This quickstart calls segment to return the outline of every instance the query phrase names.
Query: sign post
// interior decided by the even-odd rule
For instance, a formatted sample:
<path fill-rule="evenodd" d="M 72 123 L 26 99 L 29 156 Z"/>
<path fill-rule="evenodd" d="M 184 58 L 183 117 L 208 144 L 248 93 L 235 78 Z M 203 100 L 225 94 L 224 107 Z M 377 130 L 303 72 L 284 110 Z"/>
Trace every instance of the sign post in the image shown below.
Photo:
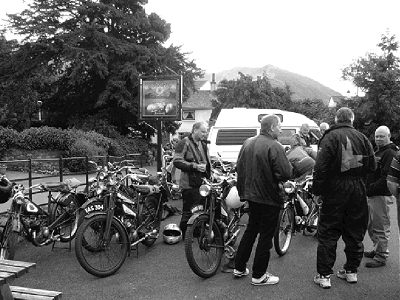
<path fill-rule="evenodd" d="M 141 77 L 139 79 L 140 83 L 139 85 L 140 89 L 139 93 L 140 97 L 139 110 L 139 120 L 152 120 L 156 121 L 157 135 L 157 171 L 161 171 L 162 139 L 162 121 L 166 120 L 173 121 L 180 121 L 182 114 L 182 76 L 177 75 L 173 76 Z"/>

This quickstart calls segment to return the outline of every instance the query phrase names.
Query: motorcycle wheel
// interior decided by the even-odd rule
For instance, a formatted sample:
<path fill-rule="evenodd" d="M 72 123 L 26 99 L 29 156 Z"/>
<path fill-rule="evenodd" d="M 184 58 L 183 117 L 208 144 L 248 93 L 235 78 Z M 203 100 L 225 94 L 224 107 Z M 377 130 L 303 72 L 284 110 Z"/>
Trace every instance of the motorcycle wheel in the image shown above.
<path fill-rule="evenodd" d="M 58 203 L 52 203 L 49 210 L 50 218 L 50 224 L 57 220 L 63 214 L 63 218 L 61 221 L 60 225 L 56 227 L 57 230 L 60 235 L 60 241 L 65 243 L 71 241 L 75 236 L 78 228 L 79 222 L 79 216 L 77 215 L 78 203 L 75 196 L 68 206 L 64 206 Z"/>
<path fill-rule="evenodd" d="M 98 277 L 107 277 L 117 272 L 124 262 L 128 254 L 129 242 L 125 229 L 121 223 L 114 219 L 112 221 L 110 231 L 110 241 L 106 244 L 103 238 L 107 218 L 106 215 L 96 215 L 84 220 L 77 232 L 75 244 L 75 251 L 79 264 L 89 273 Z M 83 241 L 91 245 L 90 246 L 97 251 L 89 251 L 82 245 Z"/>
<path fill-rule="evenodd" d="M 14 232 L 12 229 L 12 219 L 10 218 L 9 217 L 1 235 L 1 244 L 0 255 L 0 259 L 6 259 L 13 260 L 15 256 L 16 251 L 16 247 L 18 240 L 18 233 Z"/>
<path fill-rule="evenodd" d="M 218 226 L 215 222 L 212 225 L 212 232 L 213 240 L 208 242 L 209 224 L 209 216 L 205 215 L 201 215 L 196 218 L 192 224 L 187 227 L 185 239 L 185 250 L 186 258 L 190 267 L 195 274 L 203 278 L 208 278 L 214 275 L 219 269 L 224 251 L 224 244 L 223 237 Z"/>
<path fill-rule="evenodd" d="M 162 205 L 160 205 L 159 211 L 157 215 L 156 214 L 158 201 L 162 201 L 160 200 L 156 201 L 148 201 L 145 206 L 143 212 L 142 216 L 143 215 L 142 219 L 145 220 L 147 219 L 146 223 L 144 227 L 146 228 L 146 232 L 150 232 L 156 230 L 156 233 L 151 236 L 148 237 L 144 240 L 142 242 L 146 247 L 150 247 L 154 244 L 157 239 L 159 232 L 160 232 L 161 220 L 163 213 L 164 210 Z"/>
<path fill-rule="evenodd" d="M 278 225 L 275 232 L 274 237 L 274 247 L 278 255 L 282 256 L 286 254 L 289 248 L 294 230 L 294 213 L 293 209 L 289 206 L 288 206 L 279 212 Z"/>

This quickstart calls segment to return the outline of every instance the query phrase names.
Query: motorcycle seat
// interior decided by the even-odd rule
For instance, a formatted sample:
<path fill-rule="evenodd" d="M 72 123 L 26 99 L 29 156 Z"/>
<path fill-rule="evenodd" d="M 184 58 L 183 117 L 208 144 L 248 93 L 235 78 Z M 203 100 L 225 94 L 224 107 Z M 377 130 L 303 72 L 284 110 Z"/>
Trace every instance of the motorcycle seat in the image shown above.
<path fill-rule="evenodd" d="M 63 182 L 52 182 L 42 183 L 41 186 L 44 190 L 52 192 L 67 192 L 72 190 L 83 184 L 78 179 L 74 178 L 71 178 L 73 179 L 68 179 Z"/>
<path fill-rule="evenodd" d="M 149 195 L 154 193 L 158 193 L 160 191 L 158 186 L 152 185 L 132 185 L 133 188 L 138 192 L 144 195 Z"/>

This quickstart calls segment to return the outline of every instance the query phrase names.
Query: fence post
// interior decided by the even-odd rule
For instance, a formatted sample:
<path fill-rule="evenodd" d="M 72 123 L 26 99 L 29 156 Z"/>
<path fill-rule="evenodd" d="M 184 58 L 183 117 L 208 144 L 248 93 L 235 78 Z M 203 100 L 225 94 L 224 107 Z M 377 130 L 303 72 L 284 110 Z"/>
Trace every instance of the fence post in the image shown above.
<path fill-rule="evenodd" d="M 32 161 L 31 157 L 29 157 L 28 162 L 29 175 L 28 176 L 28 184 L 30 188 L 32 185 Z M 32 202 L 32 189 L 29 189 L 29 198 Z"/>
<path fill-rule="evenodd" d="M 87 155 L 85 156 L 86 172 L 86 189 L 88 192 L 89 188 L 89 183 L 88 185 L 89 177 L 89 160 Z"/>
<path fill-rule="evenodd" d="M 63 160 L 62 155 L 59 159 L 59 170 L 60 182 L 64 181 L 63 180 Z"/>

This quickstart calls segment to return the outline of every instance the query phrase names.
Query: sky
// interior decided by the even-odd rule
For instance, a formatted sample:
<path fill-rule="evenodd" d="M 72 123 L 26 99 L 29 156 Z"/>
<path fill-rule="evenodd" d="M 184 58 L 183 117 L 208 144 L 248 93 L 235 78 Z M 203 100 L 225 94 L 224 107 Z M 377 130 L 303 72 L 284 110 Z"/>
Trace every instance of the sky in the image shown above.
<path fill-rule="evenodd" d="M 356 89 L 352 84 L 341 79 L 341 70 L 369 52 L 381 54 L 376 45 L 380 42 L 381 35 L 388 32 L 395 35 L 400 43 L 400 0 L 248 0 L 244 1 L 234 0 L 149 0 L 145 8 L 147 13 L 155 12 L 170 24 L 172 33 L 165 46 L 172 44 L 176 46 L 181 45 L 183 52 L 189 53 L 187 58 L 194 59 L 197 65 L 208 73 L 215 73 L 237 67 L 262 67 L 269 64 L 285 70 L 309 77 L 342 94 L 352 96 L 356 94 Z M 0 0 L 0 19 L 4 19 L 6 13 L 17 13 L 27 5 L 21 0 Z"/>

